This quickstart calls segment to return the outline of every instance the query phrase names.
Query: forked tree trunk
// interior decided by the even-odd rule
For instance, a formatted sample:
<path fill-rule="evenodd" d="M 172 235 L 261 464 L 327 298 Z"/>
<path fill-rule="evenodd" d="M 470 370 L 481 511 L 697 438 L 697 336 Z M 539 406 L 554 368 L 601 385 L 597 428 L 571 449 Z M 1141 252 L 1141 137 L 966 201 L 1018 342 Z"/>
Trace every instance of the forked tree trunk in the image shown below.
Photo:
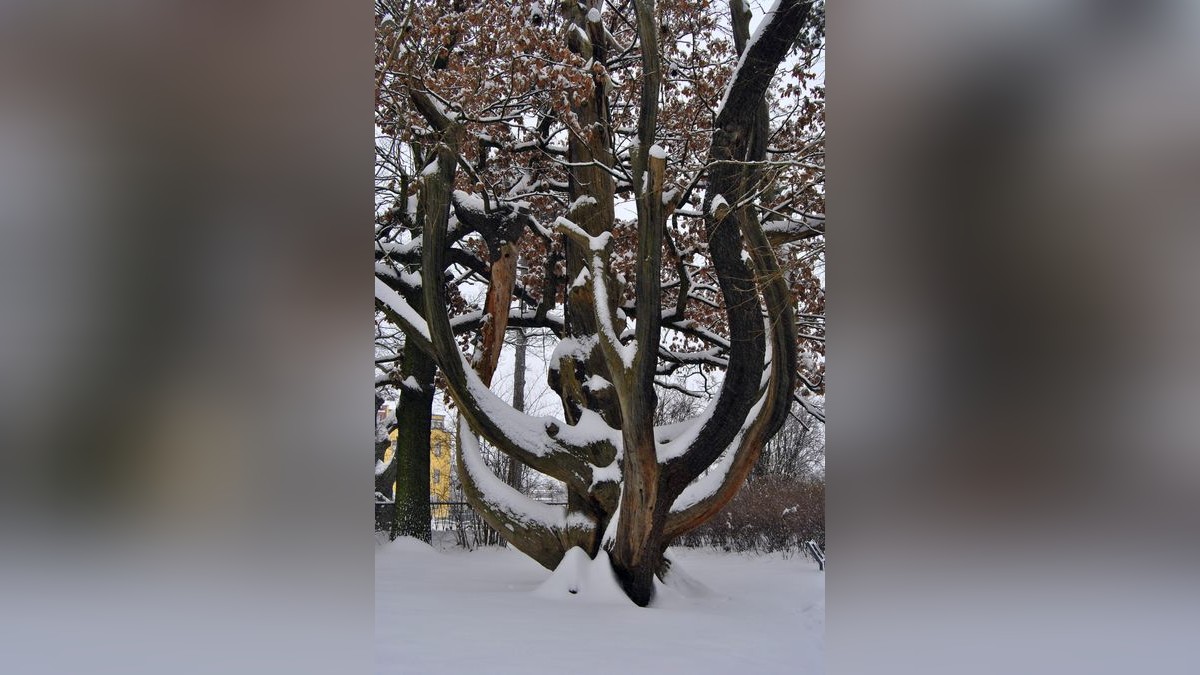
<path fill-rule="evenodd" d="M 687 452 L 673 461 L 659 462 L 652 421 L 656 403 L 653 378 L 660 335 L 660 274 L 665 214 L 662 196 L 664 159 L 653 151 L 661 69 L 657 43 L 658 29 L 653 0 L 634 0 L 642 49 L 643 75 L 638 150 L 632 157 L 634 183 L 645 186 L 638 193 L 638 302 L 648 308 L 638 313 L 635 338 L 640 348 L 617 384 L 623 416 L 624 461 L 621 509 L 612 563 L 625 591 L 636 604 L 644 606 L 653 598 L 655 572 L 665 571 L 664 549 L 680 530 L 682 513 L 671 522 L 671 508 L 685 487 L 702 474 L 730 444 L 736 444 L 735 461 L 723 488 L 710 497 L 708 507 L 729 501 L 765 442 L 782 424 L 794 386 L 795 338 L 790 296 L 753 209 L 744 203 L 760 173 L 754 164 L 766 158 L 765 90 L 798 34 L 811 4 L 794 0 L 779 0 L 773 16 L 764 17 L 758 41 L 752 47 L 747 39 L 749 17 L 741 0 L 730 2 L 738 51 L 743 53 L 719 114 L 709 156 L 712 165 L 705 197 L 706 229 L 710 251 L 726 306 L 731 342 L 729 365 L 713 417 L 705 422 L 698 439 Z M 760 291 L 771 321 L 771 384 L 764 393 L 759 385 L 765 358 L 765 331 L 747 330 L 763 317 Z M 718 196 L 733 206 L 726 210 L 710 208 Z M 611 369 L 618 370 L 613 350 L 604 350 Z M 693 521 L 712 513 L 693 511 L 685 516 Z M 753 413 L 752 403 L 761 396 L 760 413 Z M 750 246 L 748 258 L 743 251 L 743 241 Z"/>
<path fill-rule="evenodd" d="M 633 0 L 642 55 L 642 86 L 637 143 L 629 153 L 638 217 L 637 314 L 632 339 L 619 337 L 625 328 L 615 311 L 620 292 L 610 266 L 615 196 L 613 142 L 604 76 L 597 72 L 593 95 L 575 107 L 580 132 L 571 134 L 567 151 L 572 207 L 555 225 L 566 237 L 567 278 L 574 279 L 586 268 L 590 282 L 574 287 L 566 298 L 565 329 L 578 348 L 562 359 L 557 383 L 570 431 L 498 407 L 488 388 L 513 291 L 510 271 L 493 257 L 483 349 L 475 363 L 465 367 L 445 312 L 446 239 L 454 176 L 465 129 L 415 82 L 410 82 L 412 102 L 440 135 L 435 164 L 423 171 L 420 200 L 426 222 L 422 252 L 422 292 L 427 311 L 427 347 L 436 354 L 465 425 L 510 456 L 567 484 L 571 515 L 553 518 L 511 507 L 511 499 L 489 498 L 488 487 L 464 477 L 464 487 L 474 507 L 515 546 L 548 567 L 554 567 L 571 546 L 581 545 L 594 556 L 611 517 L 617 518 L 609 550 L 614 571 L 630 600 L 645 607 L 654 597 L 654 576 L 665 569 L 664 551 L 673 538 L 703 522 L 730 500 L 769 437 L 777 431 L 787 413 L 795 382 L 795 325 L 788 288 L 752 206 L 758 171 L 753 165 L 766 155 L 764 97 L 772 76 L 797 37 L 811 2 L 780 0 L 751 45 L 742 0 L 732 1 L 738 47 L 745 51 L 717 119 L 710 152 L 704 208 L 708 245 L 724 302 L 729 333 L 728 367 L 711 415 L 699 420 L 677 453 L 673 447 L 660 459 L 653 422 L 656 399 L 654 380 L 660 345 L 665 208 L 663 186 L 666 156 L 655 144 L 661 76 L 656 11 L 652 0 Z M 608 41 L 597 11 L 601 2 L 563 5 L 579 30 L 571 31 L 572 48 L 597 64 L 604 64 Z M 733 453 L 719 488 L 674 510 L 681 494 L 725 452 Z M 580 384 L 594 375 L 610 381 L 612 393 L 598 397 Z M 617 441 L 604 439 L 616 433 L 624 455 L 615 466 Z M 459 468 L 464 475 L 464 455 L 460 446 Z M 460 222 L 475 217 L 464 211 Z"/>

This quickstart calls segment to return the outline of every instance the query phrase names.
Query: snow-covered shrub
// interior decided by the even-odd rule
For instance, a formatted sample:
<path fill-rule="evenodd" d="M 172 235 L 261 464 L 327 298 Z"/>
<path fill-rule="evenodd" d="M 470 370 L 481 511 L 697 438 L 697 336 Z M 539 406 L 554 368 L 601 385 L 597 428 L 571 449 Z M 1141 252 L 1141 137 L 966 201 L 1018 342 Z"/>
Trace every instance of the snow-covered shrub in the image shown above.
<path fill-rule="evenodd" d="M 714 547 L 729 551 L 762 553 L 779 551 L 791 553 L 802 552 L 804 540 L 813 539 L 823 547 L 825 543 L 824 512 L 824 480 L 816 478 L 794 478 L 767 476 L 750 481 L 716 517 L 678 539 L 677 545 L 697 547 Z"/>

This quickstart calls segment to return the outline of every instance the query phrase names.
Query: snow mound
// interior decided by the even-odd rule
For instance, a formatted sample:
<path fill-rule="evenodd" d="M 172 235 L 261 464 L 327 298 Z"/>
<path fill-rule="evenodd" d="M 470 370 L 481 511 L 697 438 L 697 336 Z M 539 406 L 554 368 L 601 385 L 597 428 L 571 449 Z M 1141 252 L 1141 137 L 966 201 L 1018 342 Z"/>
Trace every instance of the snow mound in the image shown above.
<path fill-rule="evenodd" d="M 567 551 L 559 565 L 553 572 L 533 593 L 541 597 L 559 597 L 567 593 L 576 594 L 580 589 L 581 581 L 588 566 L 592 561 L 580 547 L 574 547 Z"/>
<path fill-rule="evenodd" d="M 574 547 L 567 551 L 559 565 L 550 576 L 533 592 L 535 596 L 548 599 L 579 598 L 588 602 L 606 604 L 631 604 L 629 600 L 620 586 L 612 570 L 608 554 L 601 550 L 595 559 L 590 559 L 585 551 L 579 547 Z"/>
<path fill-rule="evenodd" d="M 436 550 L 429 544 L 417 538 L 408 536 L 398 537 L 387 546 L 390 553 L 413 553 L 421 555 L 435 554 Z"/>
<path fill-rule="evenodd" d="M 700 581 L 683 570 L 677 559 L 671 559 L 671 566 L 664 582 L 655 577 L 655 597 L 651 605 L 657 607 L 675 605 L 686 602 L 722 597 Z"/>

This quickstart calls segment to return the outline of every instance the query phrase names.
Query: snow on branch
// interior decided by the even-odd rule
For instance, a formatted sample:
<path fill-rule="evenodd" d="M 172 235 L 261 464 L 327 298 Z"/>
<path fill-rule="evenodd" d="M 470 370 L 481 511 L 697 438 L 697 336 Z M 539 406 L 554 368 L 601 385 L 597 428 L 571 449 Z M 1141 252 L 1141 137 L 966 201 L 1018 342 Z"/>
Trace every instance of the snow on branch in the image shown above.
<path fill-rule="evenodd" d="M 626 372 L 632 369 L 637 352 L 637 341 L 634 340 L 627 344 L 622 344 L 613 323 L 613 317 L 609 307 L 607 277 L 601 255 L 593 249 L 595 253 L 592 262 L 592 271 L 593 289 L 595 300 L 594 305 L 601 337 L 601 344 L 607 347 L 607 351 L 613 358 L 608 359 L 612 368 L 612 361 L 617 359 Z"/>
<path fill-rule="evenodd" d="M 756 30 L 744 47 L 716 110 L 716 116 L 720 116 L 741 73 L 745 66 L 751 50 L 761 37 L 767 27 L 771 25 L 779 14 L 779 6 L 782 0 L 775 0 L 774 4 L 764 15 Z"/>
<path fill-rule="evenodd" d="M 721 458 L 704 474 L 688 485 L 676 499 L 671 508 L 671 513 L 679 513 L 715 495 L 721 488 L 738 454 L 743 439 L 749 429 L 759 421 L 767 396 L 760 397 L 748 415 L 746 421 L 740 429 L 734 439 L 723 453 Z"/>
<path fill-rule="evenodd" d="M 532 416 L 518 410 L 495 394 L 480 378 L 468 362 L 466 356 L 459 352 L 469 394 L 474 407 L 491 421 L 508 441 L 535 458 L 549 458 L 556 455 L 575 457 L 575 450 L 600 444 L 612 444 L 619 453 L 621 445 L 621 434 L 610 427 L 599 418 L 582 417 L 575 426 L 550 416 Z M 540 466 L 534 466 L 539 470 L 546 471 Z"/>
<path fill-rule="evenodd" d="M 704 427 L 711 420 L 724 385 L 722 384 L 703 411 L 698 415 L 683 421 L 657 426 L 654 429 L 657 459 L 661 465 L 684 455 L 692 443 L 701 432 Z"/>
<path fill-rule="evenodd" d="M 598 444 L 610 444 L 617 449 L 617 453 L 619 457 L 623 441 L 621 431 L 613 428 L 595 411 L 584 408 L 580 410 L 578 422 L 573 425 L 565 425 L 559 428 L 556 438 L 575 447 L 583 447 Z M 587 382 L 598 388 L 612 385 L 606 381 L 593 375 L 601 384 L 596 384 L 593 378 Z"/>
<path fill-rule="evenodd" d="M 656 450 L 659 463 L 664 464 L 684 456 L 693 446 L 703 433 L 712 420 L 725 386 L 723 381 L 717 392 L 703 412 L 696 416 L 682 422 L 655 427 Z M 747 429 L 757 422 L 758 414 L 766 398 L 763 393 L 770 382 L 772 375 L 772 347 L 769 340 L 765 347 L 764 370 L 759 382 L 759 396 L 757 405 L 750 410 L 738 435 L 731 443 L 729 447 L 736 448 Z M 770 330 L 769 324 L 764 324 L 766 330 Z"/>
<path fill-rule="evenodd" d="M 760 380 L 760 393 L 735 436 L 726 447 L 717 461 L 704 473 L 687 486 L 676 499 L 671 508 L 671 514 L 680 514 L 718 495 L 730 479 L 730 471 L 739 460 L 743 461 L 743 470 L 747 460 L 754 461 L 745 454 L 751 451 L 755 434 L 750 431 L 765 424 L 771 412 L 767 404 L 774 397 L 771 386 L 779 383 L 771 381 L 784 375 L 781 371 L 786 368 L 783 362 L 776 363 L 771 353 L 772 347 L 768 341 L 767 358 L 771 361 Z M 700 432 L 703 422 L 707 421 L 703 415 L 688 422 L 695 422 L 670 442 L 666 454 L 677 457 L 682 450 L 669 446 L 686 440 L 688 446 Z M 663 431 L 663 436 L 668 436 L 673 429 Z M 746 444 L 748 433 L 751 440 Z"/>
<path fill-rule="evenodd" d="M 825 219 L 821 218 L 805 216 L 790 216 L 782 218 L 770 220 L 762 224 L 762 229 L 773 245 L 777 245 L 796 241 L 820 235 L 825 233 Z"/>
<path fill-rule="evenodd" d="M 765 14 L 759 25 L 744 47 L 716 111 L 717 121 L 716 126 L 721 127 L 732 117 L 751 114 L 755 107 L 745 103 L 758 100 L 766 89 L 777 67 L 793 44 L 806 14 L 811 8 L 811 3 L 800 0 L 775 0 L 773 6 Z"/>
<path fill-rule="evenodd" d="M 422 238 L 420 236 L 416 236 L 405 242 L 387 241 L 376 240 L 375 245 L 376 250 L 384 254 L 388 254 L 403 257 L 419 252 Z"/>
<path fill-rule="evenodd" d="M 479 493 L 479 497 L 494 510 L 501 512 L 509 518 L 526 526 L 538 526 L 546 528 L 566 528 L 565 509 L 536 501 L 508 485 L 493 473 L 482 456 L 478 439 L 468 426 L 465 419 L 460 416 L 458 427 L 458 438 L 463 466 L 470 481 Z"/>
<path fill-rule="evenodd" d="M 427 324 L 423 317 L 398 293 L 377 277 L 375 281 L 375 297 L 400 323 L 402 328 L 410 334 L 414 333 L 429 343 L 430 336 Z"/>
<path fill-rule="evenodd" d="M 595 252 L 604 251 L 611 242 L 611 232 L 605 232 L 598 236 L 592 236 L 577 224 L 565 217 L 559 216 L 555 222 L 555 227 L 588 249 Z"/>
<path fill-rule="evenodd" d="M 608 230 L 597 236 L 592 236 L 577 224 L 565 217 L 559 217 L 555 222 L 556 228 L 593 253 L 589 271 L 595 300 L 593 304 L 600 332 L 601 343 L 611 368 L 623 367 L 626 372 L 632 368 L 637 351 L 637 341 L 632 341 L 628 344 L 623 344 L 615 327 L 609 301 L 608 275 L 604 261 L 605 255 L 612 242 L 612 233 Z"/>
<path fill-rule="evenodd" d="M 494 393 L 482 380 L 469 362 L 466 356 L 459 352 L 458 356 L 463 367 L 468 392 L 476 409 L 496 425 L 509 441 L 527 453 L 537 457 L 547 457 L 558 451 L 557 445 L 546 431 L 548 427 L 566 424 L 550 417 L 533 417 L 517 410 Z"/>
<path fill-rule="evenodd" d="M 549 358 L 548 368 L 552 370 L 558 370 L 562 359 L 569 358 L 579 362 L 585 362 L 597 344 L 597 340 L 593 335 L 579 338 L 568 337 L 559 341 Z"/>

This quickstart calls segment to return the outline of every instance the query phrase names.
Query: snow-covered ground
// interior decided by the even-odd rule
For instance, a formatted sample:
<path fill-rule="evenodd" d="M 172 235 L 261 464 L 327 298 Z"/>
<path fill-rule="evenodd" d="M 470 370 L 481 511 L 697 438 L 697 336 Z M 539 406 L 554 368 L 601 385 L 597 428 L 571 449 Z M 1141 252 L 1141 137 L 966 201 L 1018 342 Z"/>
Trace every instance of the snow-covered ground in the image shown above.
<path fill-rule="evenodd" d="M 556 674 L 717 673 L 821 673 L 824 669 L 824 574 L 804 557 L 753 556 L 681 549 L 668 554 L 682 572 L 671 586 L 660 590 L 653 607 L 644 609 L 612 596 L 606 579 L 597 580 L 596 569 L 567 574 L 564 565 L 555 575 L 513 549 L 436 550 L 414 539 L 400 539 L 376 548 L 376 673 Z M 574 594 L 561 593 L 577 579 L 585 584 Z"/>

